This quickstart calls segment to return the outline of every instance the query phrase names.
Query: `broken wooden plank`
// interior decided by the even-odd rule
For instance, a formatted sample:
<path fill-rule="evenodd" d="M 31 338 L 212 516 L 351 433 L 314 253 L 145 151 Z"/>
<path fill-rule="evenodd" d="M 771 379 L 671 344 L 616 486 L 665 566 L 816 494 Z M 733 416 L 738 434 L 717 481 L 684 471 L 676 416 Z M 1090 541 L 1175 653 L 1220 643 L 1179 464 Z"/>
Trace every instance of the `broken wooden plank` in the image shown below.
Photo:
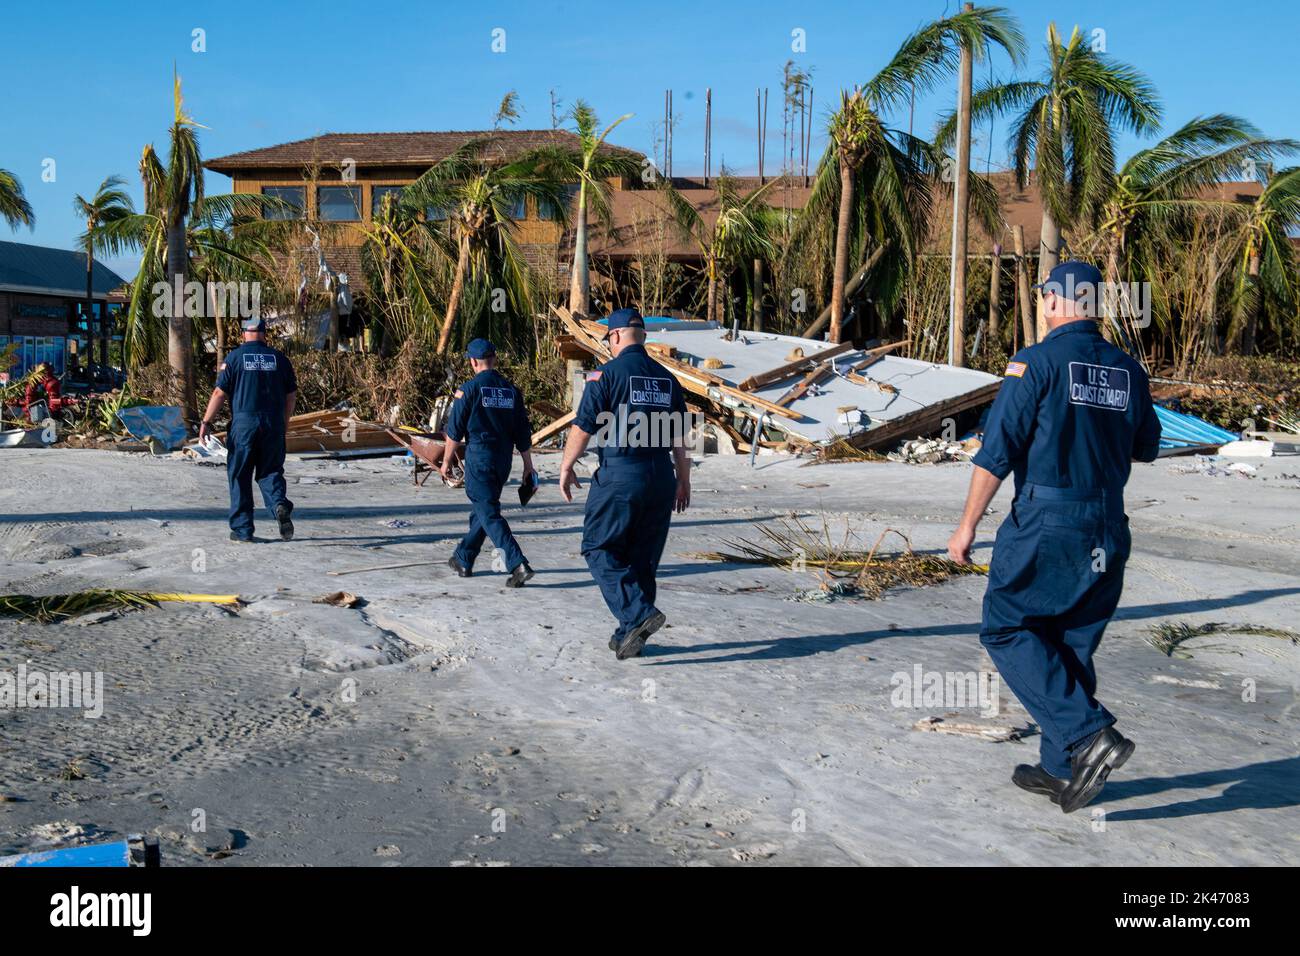
<path fill-rule="evenodd" d="M 811 388 L 825 378 L 832 374 L 833 369 L 829 362 L 819 365 L 810 370 L 801 381 L 775 401 L 778 405 L 787 406 L 804 395 Z"/>
<path fill-rule="evenodd" d="M 842 440 L 856 449 L 873 449 L 894 443 L 905 437 L 914 437 L 934 429 L 943 419 L 993 400 L 1003 381 L 998 380 L 967 393 L 916 410 L 908 414 L 884 423 L 877 427 L 847 437 Z"/>
<path fill-rule="evenodd" d="M 806 355 L 765 372 L 750 377 L 740 382 L 737 387 L 746 391 L 752 391 L 780 381 L 805 370 L 811 362 L 821 362 L 849 351 L 853 351 L 853 343 L 845 342 L 814 353 L 810 355 Z"/>
<path fill-rule="evenodd" d="M 538 444 L 572 424 L 576 417 L 576 411 L 571 411 L 556 419 L 532 435 L 531 442 L 534 446 Z"/>

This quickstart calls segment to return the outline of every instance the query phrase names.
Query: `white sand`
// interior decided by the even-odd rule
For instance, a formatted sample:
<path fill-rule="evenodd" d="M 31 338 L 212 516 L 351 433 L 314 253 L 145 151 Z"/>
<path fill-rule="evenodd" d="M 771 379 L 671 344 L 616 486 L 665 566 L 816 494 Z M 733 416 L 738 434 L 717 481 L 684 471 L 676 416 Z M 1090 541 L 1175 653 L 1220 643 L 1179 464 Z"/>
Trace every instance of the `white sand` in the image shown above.
<path fill-rule="evenodd" d="M 161 837 L 164 863 L 270 864 L 799 863 L 1297 864 L 1300 860 L 1300 744 L 1297 723 L 1300 647 L 1269 636 L 1194 639 L 1187 659 L 1164 657 L 1144 641 L 1146 627 L 1163 621 L 1252 623 L 1300 629 L 1300 478 L 1300 458 L 1267 459 L 1254 480 L 1173 473 L 1170 461 L 1137 467 L 1128 492 L 1135 547 L 1122 608 L 1100 650 L 1101 696 L 1139 747 L 1094 806 L 1071 816 L 1010 786 L 1011 767 L 1037 758 L 1037 737 L 1009 743 L 912 729 L 924 718 L 1025 728 L 1028 718 L 1004 688 L 1002 716 L 983 722 L 974 709 L 892 707 L 891 676 L 900 671 L 972 671 L 989 666 L 976 637 L 984 579 L 966 578 L 872 602 L 846 600 L 815 606 L 786 600 L 816 581 L 788 570 L 713 565 L 686 557 L 793 509 L 855 526 L 867 547 L 885 526 L 907 531 L 918 549 L 942 549 L 960 508 L 970 466 L 842 465 L 807 467 L 784 459 L 709 459 L 695 474 L 695 505 L 674 527 L 662 569 L 660 605 L 670 619 L 640 660 L 618 663 L 604 645 L 613 626 L 578 552 L 582 501 L 566 506 L 550 481 L 526 511 L 507 510 L 538 577 L 517 593 L 491 572 L 461 582 L 444 565 L 468 514 L 463 493 L 431 484 L 419 490 L 390 462 L 289 464 L 298 539 L 243 547 L 228 541 L 223 469 L 107 451 L 0 450 L 0 591 L 54 593 L 94 586 L 237 593 L 250 603 L 236 618 L 210 607 L 171 605 L 87 624 L 32 625 L 0 620 L 0 669 L 102 670 L 105 716 L 93 721 L 67 710 L 0 710 L 0 854 L 143 831 Z M 324 571 L 425 559 L 433 566 L 330 578 Z M 368 600 L 356 611 L 310 604 L 310 599 L 343 588 Z M 983 560 L 1010 498 L 1005 490 L 980 535 Z M 553 477 L 558 459 L 542 456 L 543 476 Z M 1255 701 L 1243 702 L 1243 681 L 1255 682 Z M 62 779 L 74 759 L 84 780 Z M 259 512 L 259 535 L 275 529 Z M 207 832 L 190 830 L 201 811 Z"/>

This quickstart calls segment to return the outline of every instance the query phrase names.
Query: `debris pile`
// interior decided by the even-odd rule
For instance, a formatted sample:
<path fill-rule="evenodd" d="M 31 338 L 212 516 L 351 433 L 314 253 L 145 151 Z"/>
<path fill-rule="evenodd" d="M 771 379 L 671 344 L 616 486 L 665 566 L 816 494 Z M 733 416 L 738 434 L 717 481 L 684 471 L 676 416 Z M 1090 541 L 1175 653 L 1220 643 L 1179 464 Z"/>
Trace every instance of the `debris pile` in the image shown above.
<path fill-rule="evenodd" d="M 733 551 L 695 553 L 689 556 L 711 561 L 784 567 L 794 571 L 814 571 L 823 574 L 822 590 L 827 600 L 850 595 L 878 601 L 889 590 L 902 587 L 927 587 L 960 575 L 987 573 L 987 565 L 960 564 L 945 557 L 914 553 L 909 538 L 894 529 L 885 529 L 869 551 L 854 550 L 848 546 L 853 534 L 846 532 L 840 544 L 833 544 L 828 523 L 818 532 L 797 516 L 776 522 L 776 527 L 761 523 L 754 526 L 767 540 L 754 542 L 742 539 L 725 542 Z M 902 552 L 878 556 L 877 551 L 885 536 L 892 533 L 903 539 L 906 549 Z M 795 595 L 797 600 L 811 601 L 810 594 Z"/>
<path fill-rule="evenodd" d="M 969 461 L 980 446 L 978 441 L 972 439 L 966 443 L 941 439 L 915 439 L 904 443 L 896 452 L 890 453 L 887 457 L 892 461 L 913 464 L 931 464 L 943 462 L 954 462 Z"/>

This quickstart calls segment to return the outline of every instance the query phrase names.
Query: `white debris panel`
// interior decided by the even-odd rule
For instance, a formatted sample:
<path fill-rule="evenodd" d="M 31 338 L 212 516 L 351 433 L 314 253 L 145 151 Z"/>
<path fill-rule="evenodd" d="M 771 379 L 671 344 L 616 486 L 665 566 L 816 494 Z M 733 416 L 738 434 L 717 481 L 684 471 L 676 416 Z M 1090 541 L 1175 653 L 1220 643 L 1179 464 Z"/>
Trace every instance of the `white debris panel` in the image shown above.
<path fill-rule="evenodd" d="M 988 373 L 886 354 L 860 372 L 852 368 L 870 357 L 867 351 L 854 350 L 830 358 L 834 370 L 785 406 L 801 416 L 797 420 L 768 413 L 767 424 L 815 444 L 826 444 L 842 437 L 864 448 L 876 443 L 868 433 L 879 431 L 887 441 L 917 437 L 922 431 L 908 432 L 909 424 L 918 429 L 933 428 L 939 418 L 992 400 L 1002 380 Z M 738 387 L 740 383 L 790 362 L 795 349 L 802 349 L 810 369 L 818 356 L 832 347 L 826 342 L 776 334 L 741 331 L 732 340 L 730 331 L 707 323 L 659 322 L 647 318 L 648 340 L 674 349 L 676 359 Z M 776 403 L 803 379 L 806 369 L 752 390 L 752 396 Z M 755 419 L 761 417 L 763 410 L 724 396 L 724 403 Z"/>

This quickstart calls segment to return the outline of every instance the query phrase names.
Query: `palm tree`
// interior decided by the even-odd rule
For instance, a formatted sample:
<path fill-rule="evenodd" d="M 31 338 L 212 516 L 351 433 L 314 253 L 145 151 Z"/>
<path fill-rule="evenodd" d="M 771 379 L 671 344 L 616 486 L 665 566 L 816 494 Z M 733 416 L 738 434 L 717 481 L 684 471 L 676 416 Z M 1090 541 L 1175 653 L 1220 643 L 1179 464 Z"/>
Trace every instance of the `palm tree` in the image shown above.
<path fill-rule="evenodd" d="M 365 228 L 362 259 L 372 293 L 373 304 L 380 313 L 378 351 L 386 355 L 395 339 L 407 340 L 434 328 L 433 316 L 437 314 L 434 264 L 439 258 L 446 237 L 441 233 L 427 230 L 422 212 L 397 195 L 389 194 L 384 197 L 369 226 Z"/>
<path fill-rule="evenodd" d="M 1266 139 L 1256 127 L 1236 116 L 1218 114 L 1193 119 L 1155 144 L 1134 154 L 1119 170 L 1113 180 L 1111 193 L 1101 206 L 1097 234 L 1103 248 L 1106 279 L 1112 289 L 1124 289 L 1121 278 L 1153 275 L 1155 257 L 1161 254 L 1167 237 L 1189 222 L 1193 216 L 1214 211 L 1240 212 L 1240 204 L 1215 198 L 1209 190 L 1255 164 L 1263 164 L 1278 155 L 1300 150 L 1297 141 Z M 1114 318 L 1122 327 L 1132 320 L 1132 310 L 1121 293 Z"/>
<path fill-rule="evenodd" d="M 586 101 L 579 99 L 571 111 L 580 143 L 577 150 L 554 148 L 542 150 L 548 170 L 553 177 L 567 184 L 576 184 L 578 188 L 574 233 L 574 252 L 570 286 L 569 307 L 574 314 L 585 314 L 589 311 L 590 277 L 587 248 L 589 211 L 602 223 L 607 225 L 611 221 L 609 179 L 636 176 L 640 171 L 640 164 L 634 155 L 623 151 L 604 148 L 605 140 L 617 126 L 631 118 L 633 114 L 625 114 L 598 133 L 598 116 Z"/>
<path fill-rule="evenodd" d="M 192 328 L 184 310 L 184 282 L 188 261 L 186 221 L 193 205 L 202 204 L 204 197 L 204 176 L 196 132 L 198 125 L 184 110 L 180 76 L 174 72 L 174 120 L 169 132 L 169 158 L 165 168 L 151 144 L 145 145 L 140 164 L 140 173 L 143 180 L 147 212 L 157 218 L 163 230 L 163 256 L 166 280 L 171 291 L 171 304 L 168 317 L 168 360 L 182 407 L 188 419 L 196 418 L 192 350 Z"/>
<path fill-rule="evenodd" d="M 35 218 L 31 205 L 26 198 L 20 181 L 14 174 L 4 169 L 0 169 L 0 218 L 4 219 L 14 231 L 22 224 L 30 228 L 34 228 Z"/>
<path fill-rule="evenodd" d="M 826 214 L 834 198 L 836 232 L 831 301 L 830 340 L 837 343 L 841 339 L 851 249 L 869 237 L 880 245 L 890 233 L 896 236 L 894 274 L 910 263 L 929 223 L 930 193 L 943 162 L 930 144 L 886 126 L 882 115 L 909 102 L 915 91 L 929 88 L 956 68 L 963 45 L 982 58 L 992 44 L 1001 47 L 1018 63 L 1024 42 L 1018 27 L 1002 8 L 981 6 L 932 23 L 906 39 L 889 63 L 865 85 L 841 94 L 841 105 L 829 124 L 830 143 L 821 161 L 807 212 Z M 987 215 L 991 192 L 977 183 L 979 211 Z"/>
<path fill-rule="evenodd" d="M 74 212 L 86 223 L 86 230 L 77 240 L 86 257 L 86 290 L 85 313 L 90 342 L 90 361 L 94 362 L 93 313 L 93 267 L 95 254 L 104 250 L 106 244 L 101 228 L 109 223 L 119 221 L 135 213 L 132 201 L 124 188 L 125 182 L 120 176 L 108 176 L 89 200 L 78 194 L 73 199 Z M 101 318 L 100 363 L 107 366 L 109 362 L 110 333 L 107 311 Z"/>
<path fill-rule="evenodd" d="M 1240 344 L 1243 354 L 1254 354 L 1260 318 L 1266 299 L 1294 312 L 1300 304 L 1300 264 L 1290 238 L 1300 227 L 1300 166 L 1278 171 L 1270 177 L 1259 197 L 1248 207 L 1241 229 L 1242 239 L 1234 286 L 1234 314 L 1227 335 L 1227 343 L 1230 348 Z"/>
<path fill-rule="evenodd" d="M 1049 25 L 1046 46 L 1048 68 L 1040 79 L 987 85 L 972 95 L 971 116 L 973 122 L 1006 113 L 1016 114 L 1009 139 L 1019 188 L 1027 188 L 1033 171 L 1043 203 L 1039 271 L 1040 280 L 1058 263 L 1062 232 L 1090 219 L 1112 193 L 1115 170 L 1114 136 L 1120 129 L 1142 134 L 1155 130 L 1161 121 L 1161 110 L 1153 84 L 1135 68 L 1115 61 L 1087 43 L 1077 25 L 1064 43 L 1054 23 Z M 942 126 L 936 141 L 947 144 L 955 133 L 956 117 L 950 117 Z"/>
<path fill-rule="evenodd" d="M 451 239 L 455 246 L 455 271 L 436 350 L 439 355 L 446 353 L 467 282 L 497 275 L 514 310 L 526 312 L 530 299 L 527 264 L 513 237 L 516 210 L 530 200 L 558 211 L 563 221 L 563 184 L 547 169 L 546 156 L 533 150 L 510 161 L 492 137 L 470 141 L 428 170 L 403 191 L 404 200 L 421 209 L 446 212 Z M 429 221 L 427 228 L 439 232 L 439 224 Z"/>
<path fill-rule="evenodd" d="M 695 243 L 704 262 L 707 279 L 706 318 L 710 321 L 721 321 L 718 312 L 718 287 L 741 263 L 773 256 L 772 238 L 779 224 L 780 212 L 769 205 L 764 197 L 782 180 L 774 179 L 743 195 L 732 177 L 723 169 L 716 182 L 718 214 L 710 225 L 699 209 L 689 203 L 682 194 L 666 182 L 660 186 L 674 221 L 683 234 Z"/>

